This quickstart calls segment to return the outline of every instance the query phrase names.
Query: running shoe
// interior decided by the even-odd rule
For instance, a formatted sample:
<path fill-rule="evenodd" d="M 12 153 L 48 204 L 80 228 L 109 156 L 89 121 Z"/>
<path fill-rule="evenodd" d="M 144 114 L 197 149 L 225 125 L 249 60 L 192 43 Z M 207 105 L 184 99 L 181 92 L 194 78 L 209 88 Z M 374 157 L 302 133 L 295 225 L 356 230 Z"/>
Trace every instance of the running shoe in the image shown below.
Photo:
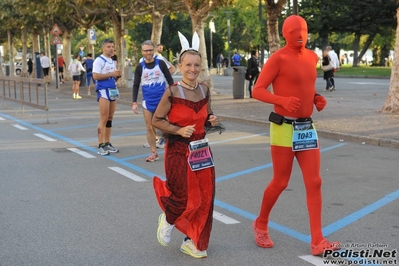
<path fill-rule="evenodd" d="M 98 150 L 98 154 L 102 156 L 106 156 L 110 154 L 109 151 L 104 147 L 106 146 L 99 146 Z"/>
<path fill-rule="evenodd" d="M 202 251 L 198 250 L 195 245 L 193 241 L 190 239 L 184 239 L 180 249 L 182 252 L 195 258 L 203 258 L 207 257 L 207 252 L 206 250 Z"/>
<path fill-rule="evenodd" d="M 116 148 L 109 142 L 107 143 L 106 143 L 104 148 L 110 152 L 111 153 L 118 153 L 119 151 L 120 150 Z"/>
<path fill-rule="evenodd" d="M 156 144 L 156 147 L 160 149 L 164 149 L 165 145 L 165 140 L 162 136 Z"/>
<path fill-rule="evenodd" d="M 76 95 L 75 98 L 76 99 L 81 99 L 82 97 L 80 95 Z"/>
<path fill-rule="evenodd" d="M 166 217 L 165 213 L 161 213 L 159 217 L 158 222 L 157 237 L 158 241 L 162 246 L 166 246 L 170 243 L 171 239 L 171 234 L 172 230 L 174 227 L 174 225 L 170 224 L 166 221 Z"/>
<path fill-rule="evenodd" d="M 153 152 L 146 158 L 146 162 L 153 162 L 159 160 L 159 157 L 157 153 Z"/>
<path fill-rule="evenodd" d="M 148 142 L 147 142 L 143 144 L 143 147 L 149 148 L 150 146 Z M 159 140 L 157 137 L 156 141 L 156 145 L 158 145 Z"/>

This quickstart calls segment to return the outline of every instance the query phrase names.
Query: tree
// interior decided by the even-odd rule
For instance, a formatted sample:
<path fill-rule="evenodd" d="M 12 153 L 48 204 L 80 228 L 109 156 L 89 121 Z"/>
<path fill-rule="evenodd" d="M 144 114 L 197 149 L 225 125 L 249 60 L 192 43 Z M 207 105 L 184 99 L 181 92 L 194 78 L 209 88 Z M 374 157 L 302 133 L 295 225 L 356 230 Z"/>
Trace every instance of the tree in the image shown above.
<path fill-rule="evenodd" d="M 276 51 L 280 48 L 279 26 L 278 22 L 281 15 L 281 13 L 284 7 L 287 2 L 287 0 L 278 0 L 276 4 L 274 0 L 265 0 L 266 4 L 266 12 L 268 19 L 268 41 L 269 45 L 270 53 L 272 53 Z"/>
<path fill-rule="evenodd" d="M 396 38 L 394 54 L 393 64 L 391 72 L 390 85 L 387 97 L 384 104 L 382 108 L 382 112 L 389 113 L 399 113 L 399 7 L 396 11 L 397 24 L 396 33 Z"/>
<path fill-rule="evenodd" d="M 204 32 L 205 22 L 209 15 L 211 11 L 218 7 L 227 5 L 231 4 L 231 0 L 198 0 L 194 1 L 190 0 L 183 0 L 188 10 L 192 23 L 192 32 L 196 32 L 199 36 L 200 40 L 200 46 L 199 51 L 201 55 L 202 59 L 202 66 L 201 73 L 198 79 L 205 81 L 213 91 L 213 83 L 210 77 L 208 67 L 208 61 L 206 51 L 205 37 Z"/>

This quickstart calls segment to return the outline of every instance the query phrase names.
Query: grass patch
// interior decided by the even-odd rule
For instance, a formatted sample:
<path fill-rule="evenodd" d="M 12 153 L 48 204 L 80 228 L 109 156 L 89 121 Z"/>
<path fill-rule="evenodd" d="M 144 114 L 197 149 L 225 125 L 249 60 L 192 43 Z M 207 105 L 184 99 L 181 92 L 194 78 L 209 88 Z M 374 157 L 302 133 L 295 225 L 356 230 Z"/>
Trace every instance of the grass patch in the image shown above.
<path fill-rule="evenodd" d="M 356 67 L 352 67 L 352 65 L 345 65 L 341 66 L 340 70 L 335 73 L 335 76 L 346 76 L 373 77 L 390 77 L 391 73 L 391 67 L 381 67 L 367 66 L 363 65 Z M 318 69 L 318 74 L 322 75 L 323 71 L 319 68 Z"/>

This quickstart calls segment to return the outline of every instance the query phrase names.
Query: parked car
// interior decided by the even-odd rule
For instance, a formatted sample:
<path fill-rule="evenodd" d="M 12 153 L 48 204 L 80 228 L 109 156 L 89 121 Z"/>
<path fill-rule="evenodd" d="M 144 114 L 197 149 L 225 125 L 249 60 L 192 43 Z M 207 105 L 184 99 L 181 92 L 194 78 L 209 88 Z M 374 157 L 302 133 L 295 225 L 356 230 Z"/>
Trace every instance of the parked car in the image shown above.
<path fill-rule="evenodd" d="M 22 72 L 22 61 L 19 61 L 15 63 L 15 70 L 17 75 L 19 76 Z"/>

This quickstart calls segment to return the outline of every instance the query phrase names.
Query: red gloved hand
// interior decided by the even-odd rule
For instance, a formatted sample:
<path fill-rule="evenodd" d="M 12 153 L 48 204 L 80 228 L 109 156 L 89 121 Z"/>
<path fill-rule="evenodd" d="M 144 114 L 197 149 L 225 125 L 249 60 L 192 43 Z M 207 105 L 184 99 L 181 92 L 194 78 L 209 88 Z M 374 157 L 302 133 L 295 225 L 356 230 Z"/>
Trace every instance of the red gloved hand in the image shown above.
<path fill-rule="evenodd" d="M 292 113 L 295 113 L 298 109 L 300 106 L 300 99 L 295 97 L 288 97 L 284 99 L 283 108 Z"/>
<path fill-rule="evenodd" d="M 319 111 L 319 113 L 322 109 L 323 110 L 327 103 L 326 99 L 324 97 L 320 95 L 316 95 L 314 98 L 314 103 L 316 107 L 317 111 Z"/>

